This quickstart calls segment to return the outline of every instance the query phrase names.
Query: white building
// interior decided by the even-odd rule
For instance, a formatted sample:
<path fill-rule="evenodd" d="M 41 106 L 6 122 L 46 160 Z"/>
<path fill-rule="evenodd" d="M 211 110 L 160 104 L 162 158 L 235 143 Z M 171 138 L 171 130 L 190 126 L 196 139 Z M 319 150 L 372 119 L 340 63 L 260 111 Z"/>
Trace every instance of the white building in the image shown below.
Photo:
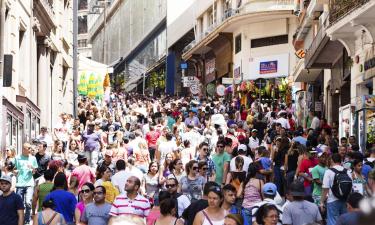
<path fill-rule="evenodd" d="M 198 1 L 192 6 L 196 20 L 194 29 L 195 33 L 195 40 L 186 47 L 182 56 L 183 59 L 195 64 L 196 74 L 201 80 L 203 90 L 206 90 L 212 84 L 216 85 L 221 83 L 220 79 L 225 77 L 230 78 L 234 77 L 237 81 L 246 80 L 254 80 L 260 78 L 288 77 L 295 63 L 294 51 L 292 43 L 294 30 L 296 29 L 297 23 L 296 17 L 293 13 L 294 7 L 294 0 L 248 0 L 242 1 L 226 0 L 206 1 Z M 271 62 L 276 64 L 277 69 L 273 72 L 261 73 L 259 66 L 263 62 Z"/>
<path fill-rule="evenodd" d="M 63 112 L 71 114 L 73 110 L 72 69 L 72 0 L 57 1 L 47 0 L 5 0 L 4 5 L 5 9 L 4 46 L 4 54 L 13 56 L 13 60 L 10 87 L 4 87 L 2 92 L 3 96 L 1 146 L 2 151 L 8 146 L 13 146 L 20 150 L 23 142 L 28 141 L 37 135 L 41 126 L 45 126 L 51 129 L 59 120 L 59 115 Z M 3 76 L 6 81 L 10 77 Z"/>

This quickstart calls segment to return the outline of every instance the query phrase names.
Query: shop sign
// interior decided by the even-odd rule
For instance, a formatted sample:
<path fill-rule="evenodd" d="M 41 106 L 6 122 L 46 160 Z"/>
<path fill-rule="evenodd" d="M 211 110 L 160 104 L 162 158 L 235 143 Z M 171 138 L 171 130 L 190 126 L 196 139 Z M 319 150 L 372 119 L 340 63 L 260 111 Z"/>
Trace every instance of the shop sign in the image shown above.
<path fill-rule="evenodd" d="M 301 49 L 297 51 L 296 50 L 295 55 L 300 59 L 305 58 L 305 51 L 302 49 Z"/>
<path fill-rule="evenodd" d="M 222 80 L 222 84 L 233 84 L 233 78 L 227 78 L 223 77 Z"/>
<path fill-rule="evenodd" d="M 200 89 L 199 88 L 199 84 L 192 84 L 194 85 L 190 86 L 190 91 L 193 95 L 197 95 L 199 93 Z"/>
<path fill-rule="evenodd" d="M 216 90 L 215 84 L 211 83 L 207 85 L 206 88 L 207 94 L 210 96 L 214 96 L 215 94 L 215 90 L 216 92 L 215 88 Z"/>
<path fill-rule="evenodd" d="M 375 47 L 373 47 L 367 51 L 365 55 L 364 66 L 365 75 L 364 73 L 364 79 L 368 79 L 373 77 L 375 74 L 375 55 L 374 53 L 375 49 L 374 49 Z"/>
<path fill-rule="evenodd" d="M 190 87 L 194 85 L 199 85 L 199 79 L 197 77 L 193 76 L 186 76 L 182 78 L 183 80 L 183 87 Z"/>
<path fill-rule="evenodd" d="M 255 80 L 259 78 L 264 78 L 264 79 L 281 77 L 285 77 L 289 75 L 289 52 L 284 54 L 272 55 L 268 56 L 254 57 L 250 63 L 250 69 L 249 73 L 244 73 L 243 78 L 243 80 Z"/>
<path fill-rule="evenodd" d="M 218 85 L 216 88 L 216 94 L 219 96 L 224 96 L 225 92 L 225 86 L 223 85 Z"/>
<path fill-rule="evenodd" d="M 206 84 L 211 82 L 215 80 L 215 66 L 216 68 L 215 58 L 209 60 L 207 60 L 205 66 L 205 82 Z"/>
<path fill-rule="evenodd" d="M 322 102 L 320 101 L 316 101 L 315 103 L 315 107 L 314 108 L 316 112 L 321 112 L 322 110 Z"/>
<path fill-rule="evenodd" d="M 269 61 L 265 62 L 260 62 L 260 72 L 258 73 L 262 74 L 277 73 L 277 67 L 278 61 Z"/>

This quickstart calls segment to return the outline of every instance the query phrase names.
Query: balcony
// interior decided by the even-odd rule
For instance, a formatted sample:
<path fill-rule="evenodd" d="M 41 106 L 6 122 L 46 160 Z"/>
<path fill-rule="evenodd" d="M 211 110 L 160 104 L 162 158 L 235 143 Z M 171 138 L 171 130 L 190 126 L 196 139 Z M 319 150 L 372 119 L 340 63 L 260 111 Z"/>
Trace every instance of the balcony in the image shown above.
<path fill-rule="evenodd" d="M 342 53 L 343 47 L 341 43 L 337 41 L 331 41 L 326 32 L 329 22 L 328 16 L 325 14 L 323 14 L 320 20 L 320 27 L 312 42 L 307 51 L 305 57 L 305 68 L 308 69 L 315 68 L 328 69 L 332 67 L 336 60 L 338 55 Z"/>
<path fill-rule="evenodd" d="M 351 12 L 369 2 L 371 0 L 330 0 L 330 23 L 333 24 Z"/>
<path fill-rule="evenodd" d="M 263 20 L 258 14 L 264 14 L 264 15 L 268 13 L 267 17 L 270 19 L 269 13 L 272 12 L 273 16 L 278 16 L 273 12 L 282 11 L 294 11 L 294 0 L 248 0 L 244 1 L 243 5 L 236 9 L 229 9 L 225 10 L 222 16 L 216 23 L 212 24 L 206 28 L 203 32 L 196 35 L 196 39 L 184 48 L 183 53 L 183 58 L 189 58 L 193 54 L 195 54 L 197 49 L 202 45 L 202 41 L 205 41 L 209 39 L 214 39 L 218 32 L 228 32 L 228 30 L 224 29 L 229 27 L 229 23 L 233 25 L 231 21 L 237 20 L 247 20 L 247 22 L 251 22 L 250 18 L 251 18 L 258 22 Z"/>
<path fill-rule="evenodd" d="M 34 0 L 34 11 L 36 16 L 40 22 L 41 26 L 41 30 L 39 34 L 36 35 L 44 35 L 49 33 L 49 31 L 56 27 L 55 18 L 52 1 L 48 0 Z"/>

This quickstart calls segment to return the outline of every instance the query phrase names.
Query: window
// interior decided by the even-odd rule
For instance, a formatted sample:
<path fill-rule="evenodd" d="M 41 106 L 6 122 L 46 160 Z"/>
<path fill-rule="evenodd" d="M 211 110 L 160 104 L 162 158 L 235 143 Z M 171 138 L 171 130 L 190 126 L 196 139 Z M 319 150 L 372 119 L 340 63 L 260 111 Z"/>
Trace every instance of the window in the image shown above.
<path fill-rule="evenodd" d="M 85 15 L 83 16 L 78 16 L 78 34 L 83 34 L 88 32 L 87 23 L 87 16 Z"/>
<path fill-rule="evenodd" d="M 85 10 L 89 7 L 86 6 L 88 6 L 87 1 L 88 0 L 79 0 L 78 6 L 78 10 Z"/>
<path fill-rule="evenodd" d="M 241 51 L 241 34 L 240 34 L 236 36 L 235 39 L 235 54 L 236 54 Z"/>
<path fill-rule="evenodd" d="M 78 47 L 81 48 L 87 47 L 87 39 L 81 39 L 83 40 L 78 40 Z"/>
<path fill-rule="evenodd" d="M 286 44 L 288 43 L 288 35 L 281 35 L 277 36 L 269 37 L 265 38 L 253 39 L 251 41 L 251 48 L 255 48 L 269 46 L 273 45 Z"/>

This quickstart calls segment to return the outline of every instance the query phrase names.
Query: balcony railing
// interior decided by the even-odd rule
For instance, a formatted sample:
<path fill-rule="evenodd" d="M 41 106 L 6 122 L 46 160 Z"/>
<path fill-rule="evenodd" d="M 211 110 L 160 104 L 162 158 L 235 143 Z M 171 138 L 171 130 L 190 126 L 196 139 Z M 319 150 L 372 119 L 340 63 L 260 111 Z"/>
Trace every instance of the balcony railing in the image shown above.
<path fill-rule="evenodd" d="M 44 8 L 47 13 L 50 17 L 51 18 L 53 18 L 54 15 L 53 10 L 53 5 L 49 2 L 51 1 L 45 0 L 39 0 L 41 4 Z"/>
<path fill-rule="evenodd" d="M 370 1 L 371 0 L 330 0 L 330 23 L 332 24 L 336 22 L 345 16 L 359 7 Z"/>

